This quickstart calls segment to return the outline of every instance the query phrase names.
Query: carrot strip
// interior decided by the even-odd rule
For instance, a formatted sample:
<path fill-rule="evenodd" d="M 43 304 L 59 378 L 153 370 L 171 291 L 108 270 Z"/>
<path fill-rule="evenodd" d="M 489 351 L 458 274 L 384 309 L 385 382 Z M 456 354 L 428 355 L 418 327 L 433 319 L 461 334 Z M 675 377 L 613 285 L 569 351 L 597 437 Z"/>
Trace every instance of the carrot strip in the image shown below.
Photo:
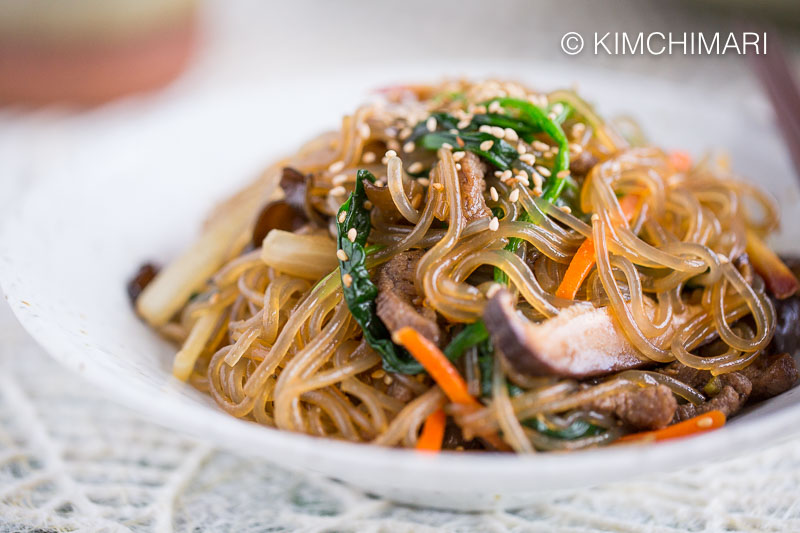
<path fill-rule="evenodd" d="M 747 230 L 746 251 L 757 273 L 763 278 L 768 289 L 777 299 L 785 299 L 797 292 L 799 285 L 798 280 L 792 272 L 774 252 L 751 230 Z"/>
<path fill-rule="evenodd" d="M 470 405 L 478 403 L 476 399 L 469 394 L 466 383 L 457 370 L 435 344 L 411 327 L 402 327 L 393 334 L 393 340 L 397 343 L 403 345 L 431 376 L 452 402 Z"/>
<path fill-rule="evenodd" d="M 580 287 L 592 269 L 595 263 L 595 255 L 593 239 L 589 236 L 581 245 L 573 257 L 561 282 L 555 293 L 557 297 L 568 299 L 574 299 Z M 630 221 L 635 215 L 639 202 L 639 196 L 630 194 L 620 198 L 620 206 L 627 219 Z"/>
<path fill-rule="evenodd" d="M 681 422 L 671 425 L 659 430 L 636 433 L 627 435 L 620 438 L 617 442 L 661 441 L 666 440 L 685 437 L 702 433 L 722 427 L 726 421 L 726 416 L 720 411 L 714 410 Z"/>
<path fill-rule="evenodd" d="M 691 169 L 692 164 L 692 160 L 690 155 L 685 151 L 677 150 L 670 152 L 669 156 L 669 160 L 673 167 L 679 172 L 686 172 Z"/>
<path fill-rule="evenodd" d="M 424 423 L 422 431 L 417 441 L 416 450 L 433 451 L 437 452 L 441 450 L 445 431 L 446 416 L 444 410 L 439 408 L 428 416 Z"/>
<path fill-rule="evenodd" d="M 483 408 L 482 404 L 469 393 L 466 383 L 457 370 L 435 344 L 411 327 L 403 327 L 394 332 L 392 339 L 395 343 L 403 345 L 422 366 L 439 386 L 451 402 L 463 405 L 475 410 Z M 479 436 L 499 450 L 507 450 L 511 448 L 495 433 Z"/>

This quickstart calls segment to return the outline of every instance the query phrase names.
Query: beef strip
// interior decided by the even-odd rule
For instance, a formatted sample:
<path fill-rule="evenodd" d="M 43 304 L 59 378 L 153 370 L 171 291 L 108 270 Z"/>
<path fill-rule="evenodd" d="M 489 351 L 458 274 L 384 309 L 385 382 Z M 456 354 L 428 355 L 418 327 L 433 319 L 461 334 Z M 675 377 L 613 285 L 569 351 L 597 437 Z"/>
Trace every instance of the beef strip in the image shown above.
<path fill-rule="evenodd" d="M 406 326 L 413 328 L 435 343 L 440 344 L 442 337 L 440 329 L 436 321 L 436 315 L 433 310 L 417 304 L 419 298 L 414 285 L 416 266 L 423 254 L 422 251 L 414 250 L 398 254 L 379 268 L 377 279 L 378 294 L 377 299 L 377 314 L 388 328 L 392 332 Z"/>
<path fill-rule="evenodd" d="M 767 351 L 770 353 L 783 353 L 796 354 L 800 349 L 800 296 L 795 295 L 782 300 L 769 296 L 775 308 L 776 316 L 776 327 L 775 332 Z"/>
<path fill-rule="evenodd" d="M 415 398 L 416 395 L 412 389 L 398 379 L 393 379 L 387 390 L 387 395 L 404 403 L 408 403 Z M 394 377 L 394 374 L 388 374 L 390 375 Z"/>
<path fill-rule="evenodd" d="M 790 389 L 798 379 L 798 370 L 794 358 L 785 352 L 780 354 L 761 355 L 751 365 L 740 371 L 752 384 L 752 389 L 749 400 L 755 402 L 773 397 Z"/>
<path fill-rule="evenodd" d="M 141 265 L 134 277 L 129 280 L 126 286 L 128 296 L 131 303 L 134 307 L 139 296 L 160 271 L 159 267 L 152 263 L 147 262 Z"/>
<path fill-rule="evenodd" d="M 491 216 L 491 212 L 487 206 L 483 195 L 486 188 L 484 178 L 486 170 L 486 165 L 473 152 L 466 152 L 465 156 L 460 161 L 461 169 L 458 173 L 460 185 L 464 218 L 469 222 L 484 217 Z"/>
<path fill-rule="evenodd" d="M 718 410 L 724 413 L 726 417 L 730 417 L 741 409 L 747 401 L 753 388 L 749 379 L 739 372 L 733 372 L 728 374 L 724 374 L 717 377 L 721 387 L 718 393 L 708 401 L 698 404 L 686 403 L 679 406 L 675 415 L 675 423 L 714 410 Z"/>
<path fill-rule="evenodd" d="M 607 396 L 595 401 L 589 406 L 593 409 L 614 414 L 618 418 L 628 427 L 635 430 L 651 430 L 666 427 L 673 420 L 678 404 L 672 392 L 668 387 L 661 385 L 644 387 L 630 391 L 625 391 Z"/>
<path fill-rule="evenodd" d="M 584 176 L 588 174 L 593 167 L 597 164 L 598 160 L 590 151 L 582 151 L 578 156 L 570 161 L 570 171 L 575 176 Z"/>

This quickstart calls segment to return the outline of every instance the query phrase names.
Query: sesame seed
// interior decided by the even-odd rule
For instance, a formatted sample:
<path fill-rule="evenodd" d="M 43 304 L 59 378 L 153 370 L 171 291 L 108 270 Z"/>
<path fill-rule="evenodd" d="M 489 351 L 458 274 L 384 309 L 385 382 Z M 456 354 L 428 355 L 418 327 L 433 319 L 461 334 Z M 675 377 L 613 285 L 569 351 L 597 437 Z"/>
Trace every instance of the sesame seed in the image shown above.
<path fill-rule="evenodd" d="M 561 114 L 564 110 L 564 105 L 560 102 L 558 102 L 552 106 L 552 111 L 557 114 Z"/>
<path fill-rule="evenodd" d="M 485 141 L 481 142 L 479 146 L 482 151 L 490 151 L 494 144 L 494 142 L 490 140 Z"/>
<path fill-rule="evenodd" d="M 431 185 L 431 187 L 437 191 L 442 191 L 444 188 L 443 184 L 436 182 Z"/>
<path fill-rule="evenodd" d="M 336 253 L 338 259 L 342 261 L 346 261 L 349 259 L 345 251 L 341 249 L 338 249 Z"/>
<path fill-rule="evenodd" d="M 449 150 L 452 150 L 453 148 L 453 146 L 451 144 L 447 143 L 443 143 L 442 146 L 442 148 Z"/>
<path fill-rule="evenodd" d="M 361 123 L 358 128 L 359 132 L 359 135 L 365 140 L 370 138 L 371 132 L 369 125 L 365 123 Z"/>
<path fill-rule="evenodd" d="M 347 235 L 348 239 L 352 242 L 354 242 L 358 235 L 357 229 L 355 228 L 350 228 L 352 229 L 348 230 Z"/>
<path fill-rule="evenodd" d="M 534 188 L 536 189 L 540 189 L 541 190 L 543 182 L 541 175 L 537 173 L 533 175 Z"/>
<path fill-rule="evenodd" d="M 332 178 L 332 182 L 335 186 L 339 186 L 342 185 L 347 182 L 348 178 L 349 177 L 345 174 L 338 174 Z"/>
<path fill-rule="evenodd" d="M 461 164 L 459 163 L 457 163 L 455 164 L 456 170 L 460 171 L 462 168 Z"/>
<path fill-rule="evenodd" d="M 376 154 L 373 152 L 369 151 L 364 153 L 362 157 L 362 161 L 365 163 L 373 163 L 376 159 Z"/>
<path fill-rule="evenodd" d="M 583 152 L 583 146 L 579 144 L 574 143 L 570 143 L 569 146 L 569 150 L 575 154 L 579 154 Z"/>
<path fill-rule="evenodd" d="M 535 187 L 533 190 L 534 195 L 538 197 L 540 197 L 543 195 L 543 191 L 541 187 Z"/>
<path fill-rule="evenodd" d="M 453 155 L 453 159 L 457 162 L 461 161 L 464 157 L 465 157 L 466 153 L 465 151 L 458 151 L 460 152 L 455 152 Z"/>
<path fill-rule="evenodd" d="M 535 167 L 536 171 L 545 177 L 550 177 L 552 172 L 548 169 L 540 165 L 539 165 Z"/>
<path fill-rule="evenodd" d="M 350 273 L 345 273 L 342 277 L 342 281 L 346 288 L 347 287 L 351 287 L 353 280 L 352 275 L 348 274 Z"/>
<path fill-rule="evenodd" d="M 373 205 L 371 201 L 369 200 L 365 200 L 362 205 L 363 205 L 364 209 L 369 210 L 373 209 Z"/>
<path fill-rule="evenodd" d="M 722 254 L 718 254 L 718 258 L 720 263 L 723 264 L 729 263 L 730 261 L 728 257 L 726 255 Z"/>
<path fill-rule="evenodd" d="M 579 123 L 574 124 L 571 129 L 571 133 L 572 137 L 577 138 L 582 136 L 585 131 L 586 127 L 585 124 L 579 122 Z"/>
<path fill-rule="evenodd" d="M 488 227 L 490 231 L 497 231 L 499 228 L 499 221 L 497 217 L 492 217 Z"/>
<path fill-rule="evenodd" d="M 458 129 L 454 128 L 448 130 L 449 133 L 454 135 L 458 135 L 460 133 Z"/>
<path fill-rule="evenodd" d="M 571 214 L 571 208 L 568 206 L 564 205 L 559 207 L 560 210 L 567 214 Z"/>
<path fill-rule="evenodd" d="M 492 127 L 491 128 L 491 134 L 496 137 L 501 139 L 504 138 L 505 134 L 505 130 L 500 127 L 494 126 Z"/>
<path fill-rule="evenodd" d="M 393 378 L 389 375 L 387 374 L 383 379 L 384 384 L 389 385 L 393 382 Z"/>
<path fill-rule="evenodd" d="M 501 179 L 505 179 L 506 180 L 511 178 L 512 176 L 512 171 L 509 169 L 502 172 Z"/>
<path fill-rule="evenodd" d="M 386 373 L 383 369 L 379 369 L 371 373 L 371 377 L 377 379 L 382 379 L 386 374 Z"/>
<path fill-rule="evenodd" d="M 344 223 L 348 214 L 347 211 L 343 211 L 339 214 L 338 218 L 338 222 L 340 223 Z"/>
<path fill-rule="evenodd" d="M 374 184 L 376 187 L 380 188 L 384 187 L 385 184 L 383 180 L 376 180 Z"/>
<path fill-rule="evenodd" d="M 520 154 L 526 154 L 527 150 L 527 148 L 524 143 L 520 142 L 517 146 L 517 152 Z"/>
<path fill-rule="evenodd" d="M 423 168 L 423 164 L 421 162 L 417 161 L 408 167 L 408 171 L 412 173 L 416 173 L 420 172 Z"/>
<path fill-rule="evenodd" d="M 491 133 L 492 129 L 492 127 L 488 125 L 481 125 L 479 128 L 479 132 L 487 133 Z"/>
<path fill-rule="evenodd" d="M 509 141 L 514 142 L 518 140 L 519 138 L 517 132 L 511 128 L 505 128 L 504 131 L 504 138 Z"/>
<path fill-rule="evenodd" d="M 519 189 L 514 188 L 509 195 L 509 201 L 512 203 L 516 203 L 519 199 L 520 192 Z"/>
<path fill-rule="evenodd" d="M 493 201 L 497 202 L 499 200 L 499 196 L 497 191 L 495 187 L 493 185 L 490 189 L 490 195 Z"/>
<path fill-rule="evenodd" d="M 403 145 L 403 152 L 408 153 L 410 153 L 414 151 L 415 147 L 415 143 L 411 142 L 409 142 Z"/>
<path fill-rule="evenodd" d="M 471 121 L 470 119 L 463 119 L 457 123 L 457 128 L 462 129 L 466 128 L 470 125 Z"/>
<path fill-rule="evenodd" d="M 494 101 L 490 103 L 488 107 L 488 111 L 491 113 L 500 113 L 502 109 L 501 105 L 498 101 Z"/>
<path fill-rule="evenodd" d="M 698 419 L 696 423 L 696 424 L 698 428 L 707 428 L 712 426 L 713 424 L 713 419 L 708 416 Z"/>
<path fill-rule="evenodd" d="M 534 165 L 534 164 L 536 160 L 535 156 L 532 154 L 523 154 L 518 158 L 522 161 L 530 165 Z"/>
<path fill-rule="evenodd" d="M 591 216 L 591 221 L 594 222 L 599 222 L 600 220 L 600 216 L 596 213 Z"/>
<path fill-rule="evenodd" d="M 499 171 L 495 171 L 494 174 L 495 177 L 500 178 L 502 177 L 503 172 L 498 170 Z"/>
<path fill-rule="evenodd" d="M 395 156 L 396 155 L 396 151 L 400 149 L 400 143 L 393 139 L 391 139 L 387 141 L 387 146 L 390 150 L 395 152 Z"/>
<path fill-rule="evenodd" d="M 331 173 L 337 173 L 344 169 L 345 164 L 344 161 L 336 161 L 329 166 L 328 169 Z"/>
<path fill-rule="evenodd" d="M 335 187 L 334 187 L 329 191 L 330 195 L 335 197 L 338 196 L 342 196 L 346 194 L 346 188 L 340 185 Z"/>
<path fill-rule="evenodd" d="M 564 169 L 564 170 L 559 171 L 556 175 L 557 178 L 562 179 L 566 178 L 570 175 L 570 171 L 568 169 Z"/>
<path fill-rule="evenodd" d="M 409 137 L 412 133 L 413 131 L 410 127 L 405 127 L 400 131 L 399 136 L 401 139 L 405 139 Z"/>
<path fill-rule="evenodd" d="M 418 183 L 424 187 L 426 187 L 430 185 L 430 180 L 427 178 L 419 178 L 417 179 L 417 183 Z"/>
<path fill-rule="evenodd" d="M 437 121 L 435 117 L 429 117 L 426 122 L 426 128 L 429 132 L 433 132 L 436 130 L 437 126 Z"/>
<path fill-rule="evenodd" d="M 389 150 L 385 153 L 385 157 L 388 158 L 392 158 L 397 156 L 397 152 L 394 150 Z"/>
<path fill-rule="evenodd" d="M 540 152 L 545 152 L 549 150 L 550 146 L 547 144 L 537 140 L 534 140 L 531 145 L 534 149 Z"/>

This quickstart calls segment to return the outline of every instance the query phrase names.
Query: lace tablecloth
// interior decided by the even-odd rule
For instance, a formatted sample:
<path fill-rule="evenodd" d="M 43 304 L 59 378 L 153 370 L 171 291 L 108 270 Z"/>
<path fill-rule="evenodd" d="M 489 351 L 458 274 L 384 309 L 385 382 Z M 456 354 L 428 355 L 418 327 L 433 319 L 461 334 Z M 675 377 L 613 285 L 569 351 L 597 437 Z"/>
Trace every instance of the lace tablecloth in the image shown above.
<path fill-rule="evenodd" d="M 396 506 L 323 478 L 293 473 L 271 464 L 215 449 L 142 419 L 125 408 L 109 403 L 100 391 L 60 367 L 37 347 L 12 319 L 6 305 L 0 304 L 0 497 L 0 533 L 26 531 L 246 533 L 273 531 L 334 532 L 503 532 L 552 531 L 579 532 L 610 531 L 635 532 L 800 531 L 800 443 L 786 443 L 734 460 L 632 482 L 617 483 L 545 497 L 523 510 L 485 514 L 466 514 Z"/>

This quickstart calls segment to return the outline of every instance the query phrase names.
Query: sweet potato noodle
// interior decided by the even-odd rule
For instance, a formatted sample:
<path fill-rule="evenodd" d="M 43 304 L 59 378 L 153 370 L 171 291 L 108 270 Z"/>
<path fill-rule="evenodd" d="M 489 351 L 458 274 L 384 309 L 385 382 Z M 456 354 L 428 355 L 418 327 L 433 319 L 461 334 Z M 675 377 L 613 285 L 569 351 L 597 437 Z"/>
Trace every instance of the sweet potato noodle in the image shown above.
<path fill-rule="evenodd" d="M 775 299 L 795 298 L 796 278 L 761 241 L 779 222 L 775 201 L 759 188 L 732 175 L 723 159 L 708 157 L 695 164 L 636 139 L 626 140 L 573 91 L 540 92 L 513 82 L 490 80 L 390 87 L 343 119 L 340 130 L 323 134 L 266 170 L 255 183 L 220 205 L 208 219 L 198 240 L 157 275 L 135 300 L 138 314 L 159 332 L 181 345 L 174 359 L 174 376 L 208 393 L 229 414 L 278 429 L 388 446 L 415 447 L 430 416 L 434 447 L 456 450 L 569 450 L 609 444 L 627 434 L 662 428 L 694 415 L 717 409 L 730 416 L 767 385 L 774 394 L 794 384 L 794 364 L 771 348 L 777 321 Z M 397 335 L 404 327 L 433 347 L 420 352 Z M 442 408 L 447 415 L 444 437 L 437 440 L 432 414 Z M 788 288 L 788 294 L 769 294 L 775 284 Z M 442 378 L 430 364 L 452 370 Z M 456 398 L 462 384 L 470 401 Z"/>

